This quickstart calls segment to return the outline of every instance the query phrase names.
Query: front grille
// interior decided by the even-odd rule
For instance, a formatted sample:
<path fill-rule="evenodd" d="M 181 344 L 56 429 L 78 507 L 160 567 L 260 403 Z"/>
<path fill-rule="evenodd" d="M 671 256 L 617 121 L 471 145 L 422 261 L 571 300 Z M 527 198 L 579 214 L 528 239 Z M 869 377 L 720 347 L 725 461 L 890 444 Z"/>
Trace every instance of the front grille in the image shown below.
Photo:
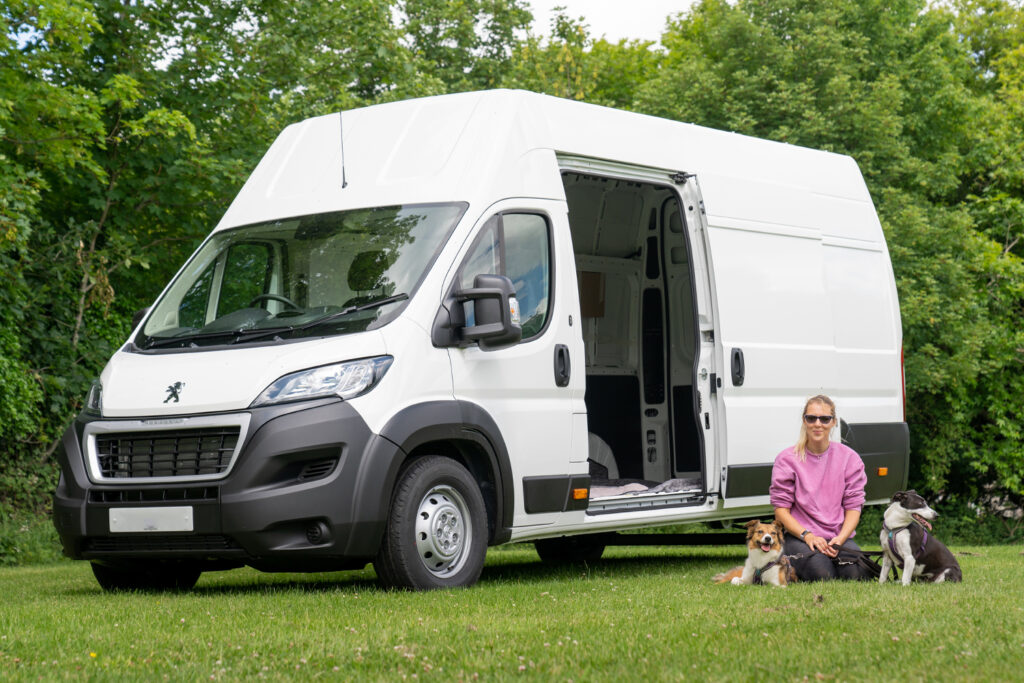
<path fill-rule="evenodd" d="M 83 552 L 208 552 L 230 550 L 241 550 L 240 546 L 231 538 L 223 535 L 148 535 L 144 536 L 112 537 L 95 537 L 86 539 Z"/>
<path fill-rule="evenodd" d="M 104 433 L 96 435 L 96 445 L 100 475 L 108 479 L 170 477 L 185 477 L 203 475 L 216 475 L 224 473 L 229 465 L 239 438 L 240 429 L 236 427 L 215 427 L 207 428 L 153 432 Z"/>
<path fill-rule="evenodd" d="M 112 489 L 108 490 L 92 489 L 89 493 L 89 502 L 102 503 L 162 502 L 185 502 L 218 500 L 218 489 L 214 487 L 191 487 L 183 488 Z"/>

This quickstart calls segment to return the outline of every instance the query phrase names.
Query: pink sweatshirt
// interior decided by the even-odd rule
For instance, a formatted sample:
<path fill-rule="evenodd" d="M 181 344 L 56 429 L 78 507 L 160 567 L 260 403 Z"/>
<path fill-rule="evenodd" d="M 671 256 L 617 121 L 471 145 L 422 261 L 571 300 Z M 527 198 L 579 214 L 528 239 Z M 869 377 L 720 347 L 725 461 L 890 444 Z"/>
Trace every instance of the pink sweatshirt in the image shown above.
<path fill-rule="evenodd" d="M 861 509 L 865 500 L 865 485 L 867 480 L 863 461 L 855 451 L 840 443 L 832 442 L 823 455 L 815 455 L 807 451 L 805 460 L 801 462 L 796 456 L 794 447 L 787 448 L 776 456 L 770 488 L 770 502 L 774 508 L 789 508 L 794 518 L 814 534 L 830 539 L 838 534 L 842 526 L 845 510 Z"/>

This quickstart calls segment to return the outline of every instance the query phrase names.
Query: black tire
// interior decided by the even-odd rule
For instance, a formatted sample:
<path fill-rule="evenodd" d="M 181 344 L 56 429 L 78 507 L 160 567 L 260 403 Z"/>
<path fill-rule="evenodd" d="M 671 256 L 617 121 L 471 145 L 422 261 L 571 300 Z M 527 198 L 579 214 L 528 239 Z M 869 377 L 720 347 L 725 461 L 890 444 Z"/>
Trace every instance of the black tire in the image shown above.
<path fill-rule="evenodd" d="M 94 562 L 90 564 L 95 577 L 102 588 L 107 591 L 186 591 L 193 588 L 203 571 L 194 564 L 175 562 L 143 562 L 121 565 L 111 565 Z"/>
<path fill-rule="evenodd" d="M 483 499 L 477 482 L 463 466 L 452 459 L 435 456 L 428 456 L 415 460 L 400 473 L 391 501 L 385 533 L 374 567 L 382 583 L 388 587 L 418 590 L 472 586 L 478 579 L 483 567 L 487 546 L 487 518 Z"/>
<path fill-rule="evenodd" d="M 599 560 L 605 550 L 606 544 L 599 536 L 589 535 L 578 535 L 565 537 L 541 539 L 534 542 L 535 548 L 542 561 L 553 564 L 562 564 L 578 562 L 591 562 Z"/>

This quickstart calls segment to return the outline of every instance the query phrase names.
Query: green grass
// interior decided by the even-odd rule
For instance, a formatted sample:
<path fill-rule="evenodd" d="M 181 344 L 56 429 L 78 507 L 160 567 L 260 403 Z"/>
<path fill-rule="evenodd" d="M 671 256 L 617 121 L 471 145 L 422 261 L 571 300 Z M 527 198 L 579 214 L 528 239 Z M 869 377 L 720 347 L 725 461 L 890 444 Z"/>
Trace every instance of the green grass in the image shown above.
<path fill-rule="evenodd" d="M 710 575 L 742 561 L 739 548 L 611 548 L 599 564 L 554 568 L 540 563 L 529 545 L 492 549 L 481 582 L 470 590 L 424 593 L 384 592 L 377 587 L 371 570 L 324 575 L 262 574 L 249 570 L 204 574 L 194 592 L 181 594 L 101 593 L 86 562 L 0 569 L 0 679 L 210 679 L 455 680 L 525 676 L 547 680 L 794 680 L 808 678 L 851 680 L 1020 679 L 1024 660 L 1024 559 L 1018 546 L 957 547 L 966 579 L 961 585 L 798 584 L 782 589 L 711 584 Z"/>

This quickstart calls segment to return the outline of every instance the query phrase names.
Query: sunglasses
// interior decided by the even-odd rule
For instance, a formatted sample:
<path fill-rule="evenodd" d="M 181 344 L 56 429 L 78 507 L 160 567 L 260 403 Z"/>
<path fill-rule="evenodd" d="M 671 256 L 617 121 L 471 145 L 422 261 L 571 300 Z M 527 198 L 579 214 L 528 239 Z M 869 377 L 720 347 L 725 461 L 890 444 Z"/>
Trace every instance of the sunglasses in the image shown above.
<path fill-rule="evenodd" d="M 834 418 L 832 415 L 818 415 L 804 414 L 804 421 L 809 425 L 813 425 L 817 421 L 824 425 L 830 424 Z"/>

